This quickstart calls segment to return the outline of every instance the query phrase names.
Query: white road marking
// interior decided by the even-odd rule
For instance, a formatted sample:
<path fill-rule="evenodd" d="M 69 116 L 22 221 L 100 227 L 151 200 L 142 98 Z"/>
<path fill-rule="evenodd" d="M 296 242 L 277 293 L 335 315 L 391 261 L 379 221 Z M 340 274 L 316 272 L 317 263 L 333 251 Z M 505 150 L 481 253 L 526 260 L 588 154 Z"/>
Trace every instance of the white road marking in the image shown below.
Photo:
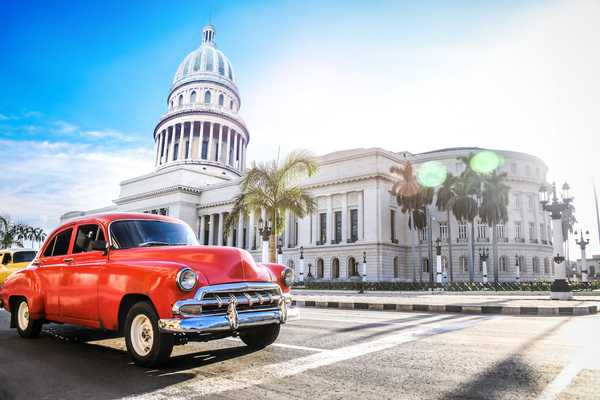
<path fill-rule="evenodd" d="M 313 352 L 319 352 L 330 351 L 327 349 L 318 348 L 303 346 L 295 345 L 280 343 L 274 343 L 269 346 L 272 346 L 293 349 L 297 350 L 301 350 Z M 226 340 L 234 341 L 240 343 L 242 343 L 240 339 L 231 337 L 230 338 L 226 338 Z"/>
<path fill-rule="evenodd" d="M 327 318 L 304 316 L 299 320 L 291 321 L 290 324 L 301 322 L 306 320 L 313 321 L 338 322 L 346 323 L 361 324 L 361 325 L 368 324 L 397 325 L 401 325 L 420 324 L 424 322 L 431 322 L 439 320 L 447 319 L 449 315 L 445 315 L 433 315 L 427 318 L 416 320 L 412 320 L 408 317 L 406 321 L 396 321 L 397 318 L 376 319 L 366 320 L 362 319 L 342 318 Z"/>
<path fill-rule="evenodd" d="M 459 330 L 472 326 L 483 320 L 488 320 L 495 317 L 487 316 L 475 319 L 466 316 L 465 320 L 458 319 L 444 325 L 416 329 L 386 336 L 376 340 L 322 352 L 278 363 L 255 368 L 236 373 L 215 377 L 197 378 L 184 383 L 178 384 L 150 393 L 125 397 L 128 400 L 184 400 L 192 396 L 206 396 L 229 391 L 245 389 L 262 384 L 274 379 L 281 379 L 302 373 L 309 370 L 337 363 L 387 349 L 426 337 Z"/>
<path fill-rule="evenodd" d="M 569 385 L 582 369 L 582 363 L 574 361 L 567 365 L 555 378 L 544 390 L 538 397 L 538 400 L 553 400 L 557 398 L 563 390 L 567 388 Z"/>

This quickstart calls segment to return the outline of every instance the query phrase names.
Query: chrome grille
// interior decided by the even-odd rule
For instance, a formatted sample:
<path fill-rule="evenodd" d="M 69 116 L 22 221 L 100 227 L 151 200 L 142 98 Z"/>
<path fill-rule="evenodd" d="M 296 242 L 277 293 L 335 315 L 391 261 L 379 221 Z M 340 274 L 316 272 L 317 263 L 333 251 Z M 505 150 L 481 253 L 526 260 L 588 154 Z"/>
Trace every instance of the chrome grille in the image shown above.
<path fill-rule="evenodd" d="M 194 298 L 181 302 L 177 309 L 174 309 L 174 313 L 184 315 L 206 315 L 225 314 L 228 306 L 235 298 L 236 304 L 236 309 L 241 312 L 246 311 L 254 311 L 274 309 L 277 308 L 282 298 L 280 288 L 277 284 L 265 282 L 246 282 L 242 283 L 238 283 L 215 285 L 210 285 L 200 288 Z"/>

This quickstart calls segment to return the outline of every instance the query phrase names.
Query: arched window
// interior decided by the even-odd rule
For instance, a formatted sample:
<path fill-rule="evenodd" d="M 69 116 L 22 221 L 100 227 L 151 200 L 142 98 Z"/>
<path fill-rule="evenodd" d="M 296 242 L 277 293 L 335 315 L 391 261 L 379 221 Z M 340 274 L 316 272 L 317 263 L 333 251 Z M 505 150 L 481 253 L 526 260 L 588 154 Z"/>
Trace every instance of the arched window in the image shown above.
<path fill-rule="evenodd" d="M 182 106 L 183 104 L 183 95 L 179 95 L 178 100 L 178 106 Z"/>
<path fill-rule="evenodd" d="M 172 100 L 171 99 L 170 105 L 170 109 L 173 109 L 174 108 L 174 104 Z"/>
<path fill-rule="evenodd" d="M 192 91 L 191 95 L 190 96 L 190 103 L 195 103 L 196 101 L 196 96 L 197 98 L 196 91 Z"/>
<path fill-rule="evenodd" d="M 393 275 L 396 279 L 400 277 L 400 273 L 399 258 L 397 255 L 393 260 Z"/>
<path fill-rule="evenodd" d="M 550 265 L 549 260 L 548 258 L 544 258 L 544 272 L 545 274 L 549 274 L 550 272 Z"/>
<path fill-rule="evenodd" d="M 429 267 L 430 267 L 429 263 L 429 259 L 426 257 L 425 256 L 422 260 L 421 264 L 422 268 L 422 272 L 427 273 L 430 271 Z"/>
<path fill-rule="evenodd" d="M 318 260 L 317 258 L 317 270 L 316 274 L 317 279 L 323 279 L 324 275 L 324 264 L 323 259 L 319 258 Z"/>
<path fill-rule="evenodd" d="M 232 111 L 234 107 L 234 105 L 233 100 L 230 100 L 230 105 L 229 107 Z"/>
<path fill-rule="evenodd" d="M 348 277 L 350 277 L 359 276 L 358 271 L 358 267 L 356 261 L 354 257 L 350 257 L 348 260 Z"/>
<path fill-rule="evenodd" d="M 467 257 L 465 256 L 460 256 L 459 261 L 460 266 L 460 270 L 465 273 L 468 272 L 468 266 Z"/>
<path fill-rule="evenodd" d="M 208 90 L 207 90 L 204 95 L 204 103 L 206 104 L 210 104 L 211 102 L 211 92 Z"/>
<path fill-rule="evenodd" d="M 224 95 L 222 94 L 220 94 L 218 98 L 218 102 L 219 106 L 223 106 L 224 104 Z"/>
<path fill-rule="evenodd" d="M 506 256 L 501 256 L 499 259 L 499 268 L 500 272 L 507 272 L 507 260 Z"/>
<path fill-rule="evenodd" d="M 339 259 L 337 258 L 333 258 L 332 263 L 332 279 L 338 279 L 340 276 Z"/>

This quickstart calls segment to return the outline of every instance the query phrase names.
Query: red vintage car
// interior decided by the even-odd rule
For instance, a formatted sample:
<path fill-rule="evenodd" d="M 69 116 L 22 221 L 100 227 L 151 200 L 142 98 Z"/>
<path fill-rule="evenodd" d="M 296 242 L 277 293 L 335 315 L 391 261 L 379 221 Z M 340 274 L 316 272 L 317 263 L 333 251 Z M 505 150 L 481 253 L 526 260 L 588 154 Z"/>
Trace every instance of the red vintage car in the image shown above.
<path fill-rule="evenodd" d="M 190 227 L 178 219 L 150 214 L 121 213 L 92 215 L 69 221 L 54 231 L 29 266 L 11 275 L 0 289 L 0 306 L 11 313 L 11 325 L 24 339 L 38 336 L 44 323 L 62 323 L 120 332 L 124 335 L 128 351 L 136 364 L 151 367 L 165 362 L 170 356 L 173 346 L 191 341 L 206 341 L 238 335 L 245 344 L 254 348 L 262 348 L 274 342 L 278 336 L 281 324 L 297 314 L 291 306 L 290 288 L 293 282 L 293 271 L 280 264 L 257 264 L 248 252 L 237 248 L 199 246 Z"/>

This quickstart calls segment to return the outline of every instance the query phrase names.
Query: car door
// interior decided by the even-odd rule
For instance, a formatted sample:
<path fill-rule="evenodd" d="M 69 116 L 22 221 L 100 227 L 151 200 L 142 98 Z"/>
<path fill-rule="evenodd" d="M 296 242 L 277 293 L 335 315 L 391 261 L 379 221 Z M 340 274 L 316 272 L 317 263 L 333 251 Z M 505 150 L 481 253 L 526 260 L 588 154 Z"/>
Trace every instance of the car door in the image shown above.
<path fill-rule="evenodd" d="M 98 293 L 98 283 L 101 272 L 106 267 L 107 257 L 104 251 L 95 251 L 91 249 L 91 242 L 95 240 L 105 240 L 105 235 L 103 229 L 99 224 L 90 223 L 76 225 L 73 243 L 69 255 L 65 260 L 62 276 L 60 295 L 61 312 L 64 318 L 79 320 L 75 321 L 84 325 L 99 326 Z"/>
<path fill-rule="evenodd" d="M 41 281 L 42 291 L 44 294 L 44 309 L 47 319 L 58 321 L 62 321 L 62 317 L 60 307 L 60 296 L 63 269 L 67 256 L 73 230 L 73 226 L 69 226 L 57 232 L 48 240 L 46 245 L 39 256 L 37 273 Z"/>

